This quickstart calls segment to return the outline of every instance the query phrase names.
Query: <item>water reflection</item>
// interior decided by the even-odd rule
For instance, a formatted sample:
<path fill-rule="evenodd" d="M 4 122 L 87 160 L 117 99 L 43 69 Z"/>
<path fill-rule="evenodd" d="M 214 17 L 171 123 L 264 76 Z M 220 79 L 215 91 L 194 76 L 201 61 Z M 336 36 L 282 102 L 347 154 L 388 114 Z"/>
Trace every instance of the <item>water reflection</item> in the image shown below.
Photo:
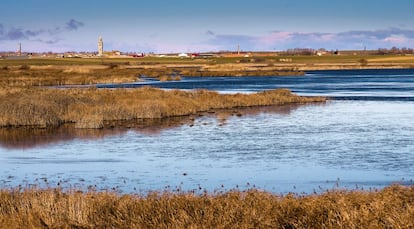
<path fill-rule="evenodd" d="M 40 185 L 46 187 L 84 188 L 92 186 L 98 190 L 112 189 L 122 192 L 128 192 L 170 189 L 192 190 L 200 188 L 210 191 L 235 188 L 246 189 L 254 186 L 272 192 L 302 192 L 322 191 L 333 188 L 381 187 L 396 182 L 411 184 L 414 159 L 414 124 L 411 120 L 414 115 L 413 102 L 370 101 L 331 101 L 324 105 L 313 105 L 282 107 L 251 108 L 239 110 L 218 111 L 187 117 L 188 122 L 180 120 L 169 127 L 115 128 L 102 130 L 97 132 L 115 131 L 110 134 L 89 140 L 79 135 L 70 141 L 65 140 L 27 149 L 0 149 L 0 186 L 8 187 Z"/>
<path fill-rule="evenodd" d="M 260 91 L 268 88 L 287 87 L 302 94 L 332 96 L 339 98 L 344 95 L 348 100 L 337 100 L 315 105 L 250 108 L 210 112 L 182 118 L 167 119 L 158 124 L 128 123 L 110 123 L 102 130 L 78 130 L 67 126 L 52 130 L 0 130 L 0 186 L 5 187 L 15 187 L 21 184 L 29 187 L 34 184 L 53 187 L 64 185 L 69 188 L 79 188 L 91 186 L 100 190 L 110 189 L 125 192 L 171 189 L 191 190 L 200 188 L 209 190 L 238 188 L 245 189 L 254 186 L 272 192 L 310 192 L 336 188 L 381 188 L 392 183 L 412 184 L 414 169 L 414 108 L 414 69 L 401 71 L 335 72 L 336 74 L 316 72 L 311 76 L 292 78 L 269 77 L 234 79 L 205 79 L 210 87 L 221 91 Z M 176 86 L 205 86 L 206 82 L 194 82 L 184 79 Z"/>
<path fill-rule="evenodd" d="M 104 138 L 110 136 L 122 135 L 129 131 L 134 131 L 146 135 L 157 135 L 166 130 L 176 128 L 183 125 L 193 126 L 196 119 L 204 116 L 217 119 L 219 125 L 225 125 L 228 118 L 235 116 L 253 116 L 262 113 L 271 113 L 283 115 L 288 115 L 300 105 L 287 105 L 283 106 L 278 106 L 256 107 L 242 108 L 205 112 L 195 115 L 180 117 L 176 117 L 161 119 L 151 119 L 128 121 L 108 121 L 104 123 L 104 129 L 76 129 L 73 124 L 69 124 L 63 125 L 57 128 L 47 128 L 43 129 L 35 128 L 0 128 L 0 147 L 8 149 L 27 149 L 67 141 L 71 141 L 76 139 L 95 140 Z"/>

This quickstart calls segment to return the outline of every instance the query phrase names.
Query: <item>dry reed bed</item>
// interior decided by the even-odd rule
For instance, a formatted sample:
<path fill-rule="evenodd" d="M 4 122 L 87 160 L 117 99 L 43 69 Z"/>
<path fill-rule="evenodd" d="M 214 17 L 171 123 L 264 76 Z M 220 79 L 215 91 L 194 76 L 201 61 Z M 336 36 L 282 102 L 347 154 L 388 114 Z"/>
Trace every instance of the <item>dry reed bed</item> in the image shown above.
<path fill-rule="evenodd" d="M 310 98 L 302 97 L 292 94 L 289 90 L 283 89 L 267 91 L 259 93 L 246 95 L 247 94 L 223 95 L 216 92 L 201 90 L 187 92 L 178 90 L 168 91 L 147 87 L 135 89 L 98 89 L 94 88 L 86 89 L 57 89 L 35 88 L 19 89 L 13 88 L 0 90 L 0 127 L 29 126 L 39 127 L 58 126 L 65 123 L 75 123 L 76 128 L 100 128 L 104 127 L 104 121 L 113 120 L 158 119 L 167 117 L 184 116 L 214 109 L 223 109 L 241 107 L 276 105 L 316 102 L 323 102 L 326 98 Z"/>
<path fill-rule="evenodd" d="M 127 65 L 111 64 L 103 65 L 81 66 L 55 66 L 51 65 L 45 66 L 32 66 L 26 65 L 6 67 L 0 67 L 0 85 L 15 86 L 41 86 L 64 85 L 78 85 L 112 83 L 120 83 L 133 82 L 137 81 L 139 76 L 143 75 L 151 77 L 158 78 L 162 81 L 173 80 L 180 80 L 180 76 L 274 76 L 303 75 L 304 72 L 290 70 L 264 69 L 260 68 L 252 69 L 243 69 L 243 66 L 236 66 L 232 68 L 223 67 L 218 69 L 201 68 L 196 66 L 191 68 L 185 67 L 169 67 L 156 65 L 149 68 L 135 68 Z"/>
<path fill-rule="evenodd" d="M 264 70 L 257 69 L 253 70 L 207 70 L 197 71 L 185 70 L 179 73 L 185 76 L 194 76 L 215 77 L 220 77 L 227 76 L 232 77 L 253 76 L 302 76 L 305 74 L 303 71 L 285 70 Z"/>
<path fill-rule="evenodd" d="M 230 191 L 222 193 L 209 194 L 179 193 L 166 192 L 162 193 L 151 193 L 147 195 L 120 195 L 109 192 L 63 192 L 59 189 L 37 190 L 0 190 L 0 227 L 5 228 L 414 228 L 414 188 L 394 185 L 379 191 L 331 191 L 317 195 L 307 195 L 301 196 L 290 194 L 282 196 L 256 190 L 242 191 Z"/>
<path fill-rule="evenodd" d="M 41 86 L 64 85 L 79 85 L 103 83 L 116 83 L 135 82 L 139 76 L 139 72 L 134 69 L 127 69 L 116 66 L 103 66 L 103 69 L 92 68 L 95 66 L 85 67 L 73 66 L 59 67 L 55 66 L 42 68 L 34 66 L 23 65 L 19 67 L 14 67 L 0 68 L 0 85 L 13 86 Z"/>

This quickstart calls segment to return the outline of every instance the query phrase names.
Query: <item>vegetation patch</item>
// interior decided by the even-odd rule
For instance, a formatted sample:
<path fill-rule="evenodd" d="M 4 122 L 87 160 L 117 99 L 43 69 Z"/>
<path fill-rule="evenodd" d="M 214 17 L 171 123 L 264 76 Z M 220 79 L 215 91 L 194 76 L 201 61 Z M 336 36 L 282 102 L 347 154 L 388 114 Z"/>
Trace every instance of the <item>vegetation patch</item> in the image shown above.
<path fill-rule="evenodd" d="M 133 82 L 137 80 L 139 73 L 134 69 L 121 69 L 109 68 L 106 66 L 99 68 L 92 66 L 46 66 L 45 67 L 39 66 L 34 66 L 30 67 L 26 65 L 21 65 L 27 67 L 8 67 L 5 69 L 0 69 L 0 86 L 15 86 L 19 87 L 42 86 L 67 85 L 79 85 L 105 83 L 118 83 Z"/>
<path fill-rule="evenodd" d="M 308 103 L 313 102 L 324 102 L 326 98 L 316 97 L 300 97 L 285 89 L 272 90 L 254 94 L 243 94 L 227 95 L 205 90 L 187 91 L 174 90 L 168 91 L 148 87 L 132 89 L 98 89 L 94 88 L 84 89 L 79 88 L 67 89 L 32 88 L 5 88 L 0 91 L 0 127 L 7 127 L 30 126 L 43 128 L 51 126 L 58 126 L 65 123 L 75 123 L 76 128 L 103 128 L 103 121 L 120 120 L 149 119 L 157 119 L 189 115 L 214 109 L 224 109 L 244 107 L 278 105 Z"/>
<path fill-rule="evenodd" d="M 321 194 L 307 195 L 302 196 L 293 194 L 279 195 L 256 190 L 240 191 L 232 191 L 211 194 L 207 193 L 196 194 L 192 192 L 155 192 L 144 195 L 136 195 L 130 194 L 120 195 L 112 192 L 76 191 L 63 192 L 59 189 L 0 190 L 0 227 L 5 228 L 412 228 L 414 224 L 414 188 L 394 185 L 379 191 L 330 191 Z"/>

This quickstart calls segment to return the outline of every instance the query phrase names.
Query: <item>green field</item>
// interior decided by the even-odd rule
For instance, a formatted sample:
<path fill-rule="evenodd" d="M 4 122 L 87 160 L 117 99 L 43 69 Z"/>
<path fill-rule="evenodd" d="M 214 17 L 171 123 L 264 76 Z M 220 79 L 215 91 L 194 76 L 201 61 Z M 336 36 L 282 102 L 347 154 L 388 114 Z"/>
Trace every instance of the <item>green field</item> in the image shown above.
<path fill-rule="evenodd" d="M 366 59 L 368 63 L 372 62 L 379 63 L 395 63 L 414 64 L 414 56 L 392 55 L 337 55 L 315 56 L 253 56 L 247 57 L 222 57 L 198 58 L 190 59 L 192 58 L 158 57 L 130 58 L 36 58 L 21 60 L 14 60 L 0 59 L 0 66 L 29 65 L 98 65 L 114 63 L 116 64 L 133 65 L 180 64 L 217 64 L 240 63 L 250 62 L 259 63 L 282 63 L 279 59 L 291 59 L 291 64 L 319 64 L 323 63 L 332 64 L 357 63 L 362 59 Z"/>

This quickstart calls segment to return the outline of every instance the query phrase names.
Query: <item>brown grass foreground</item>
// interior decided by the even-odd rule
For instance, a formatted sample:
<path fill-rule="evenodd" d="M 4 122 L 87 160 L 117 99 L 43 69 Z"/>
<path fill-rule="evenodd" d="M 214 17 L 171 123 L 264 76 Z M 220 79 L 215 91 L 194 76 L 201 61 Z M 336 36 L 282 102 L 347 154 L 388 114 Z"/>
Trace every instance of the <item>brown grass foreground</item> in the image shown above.
<path fill-rule="evenodd" d="M 325 101 L 325 98 L 310 98 L 300 97 L 284 89 L 267 91 L 248 95 L 244 94 L 228 95 L 223 95 L 216 92 L 201 90 L 187 92 L 178 90 L 167 91 L 147 87 L 136 89 L 98 89 L 94 88 L 86 89 L 77 88 L 73 89 L 22 88 L 12 88 L 0 90 L 0 127 L 13 127 L 24 126 L 41 127 L 58 126 L 65 123 L 75 123 L 76 128 L 104 128 L 104 121 L 117 120 L 156 119 L 188 115 L 215 109 L 225 109 L 229 108 L 274 105 L 278 105 L 298 103 L 319 102 Z"/>
<path fill-rule="evenodd" d="M 256 190 L 242 191 L 231 191 L 223 193 L 213 194 L 173 193 L 169 192 L 144 195 L 120 195 L 108 192 L 63 192 L 57 189 L 39 190 L 0 190 L 0 227 L 5 228 L 414 228 L 414 187 L 406 187 L 394 185 L 379 191 L 372 192 L 358 191 L 332 191 L 317 195 L 298 196 L 291 194 L 281 196 Z"/>

